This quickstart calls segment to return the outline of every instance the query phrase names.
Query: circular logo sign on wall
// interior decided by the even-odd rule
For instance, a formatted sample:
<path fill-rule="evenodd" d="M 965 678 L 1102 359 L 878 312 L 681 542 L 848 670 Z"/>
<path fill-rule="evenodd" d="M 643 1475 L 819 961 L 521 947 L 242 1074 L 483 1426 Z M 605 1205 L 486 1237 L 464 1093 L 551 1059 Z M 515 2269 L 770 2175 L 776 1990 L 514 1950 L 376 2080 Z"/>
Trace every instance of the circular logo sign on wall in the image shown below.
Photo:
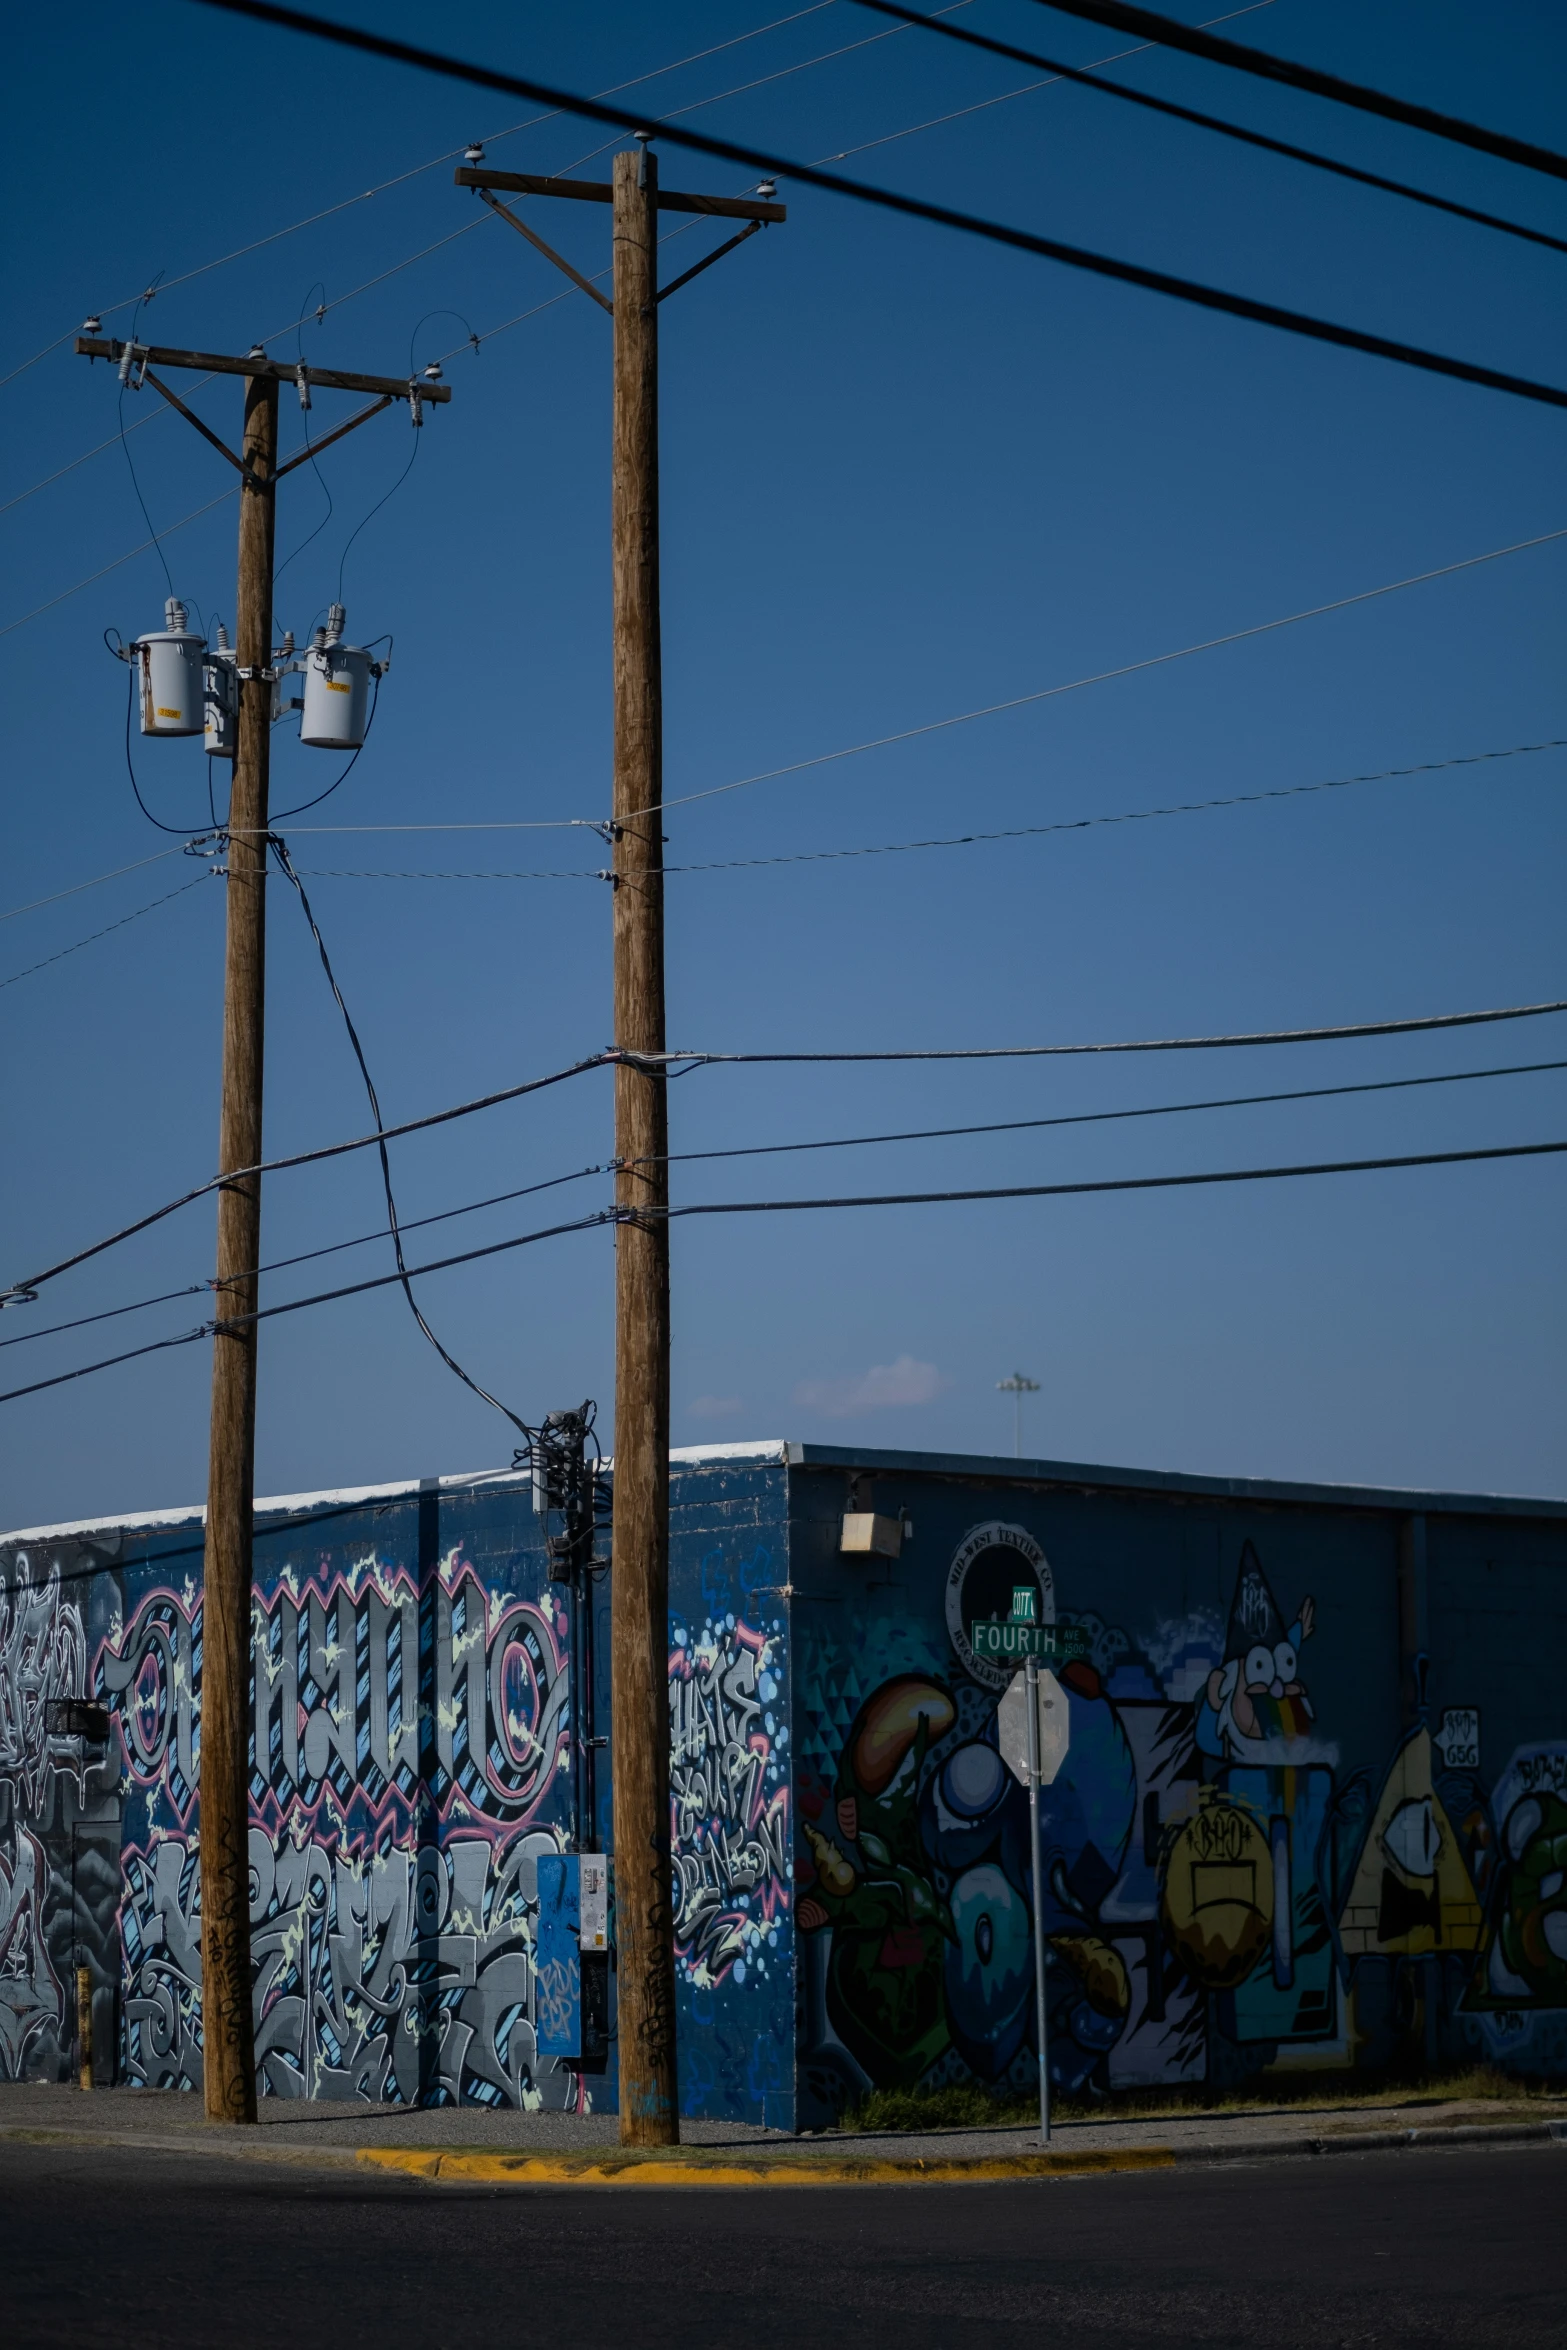
<path fill-rule="evenodd" d="M 949 1636 L 965 1673 L 985 1687 L 1001 1690 L 1011 1682 L 1017 1663 L 976 1655 L 970 1636 L 970 1624 L 1013 1616 L 1017 1591 L 1030 1587 L 1038 1594 L 1033 1621 L 1045 1626 L 1055 1622 L 1053 1576 L 1045 1554 L 1033 1537 L 1021 1526 L 992 1521 L 970 1530 L 953 1558 L 946 1585 L 945 1610 Z"/>

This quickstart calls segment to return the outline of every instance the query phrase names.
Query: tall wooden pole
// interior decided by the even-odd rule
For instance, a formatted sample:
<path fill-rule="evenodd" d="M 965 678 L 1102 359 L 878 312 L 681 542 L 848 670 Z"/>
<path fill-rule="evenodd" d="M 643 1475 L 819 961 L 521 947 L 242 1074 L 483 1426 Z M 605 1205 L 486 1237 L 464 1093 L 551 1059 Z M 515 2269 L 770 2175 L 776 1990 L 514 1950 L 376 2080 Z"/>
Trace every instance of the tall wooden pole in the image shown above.
<path fill-rule="evenodd" d="M 615 1072 L 617 1202 L 643 1215 L 618 1224 L 616 1239 L 616 1378 L 612 1568 L 612 1736 L 621 2143 L 654 2146 L 678 2141 L 669 1788 L 668 1625 L 669 1274 L 666 1081 L 662 1070 L 621 1065 Z M 645 1055 L 665 1050 L 663 937 L 662 750 L 657 431 L 656 158 L 645 150 L 616 156 L 613 169 L 614 337 L 612 504 L 615 873 L 613 954 L 614 1032 L 618 1048 Z"/>
<path fill-rule="evenodd" d="M 204 1582 L 200 1786 L 201 1926 L 205 2105 L 211 2120 L 253 2124 L 257 2119 L 249 1933 L 248 1762 L 257 1332 L 253 1324 L 214 1340 Z M 254 1167 L 262 1157 L 265 912 L 271 699 L 271 659 L 278 384 L 272 376 L 246 379 L 236 623 L 239 713 L 229 816 L 227 920 L 219 1171 Z M 255 1313 L 260 1239 L 260 1178 L 254 1175 L 219 1189 L 216 1309 L 219 1318 Z"/>

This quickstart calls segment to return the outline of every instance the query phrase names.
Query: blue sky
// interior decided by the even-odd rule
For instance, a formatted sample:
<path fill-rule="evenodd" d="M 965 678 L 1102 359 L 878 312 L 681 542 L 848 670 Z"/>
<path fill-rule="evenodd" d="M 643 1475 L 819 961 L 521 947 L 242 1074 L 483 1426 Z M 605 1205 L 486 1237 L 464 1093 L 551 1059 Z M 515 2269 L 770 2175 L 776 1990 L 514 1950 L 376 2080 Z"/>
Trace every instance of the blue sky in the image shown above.
<path fill-rule="evenodd" d="M 666 785 L 670 799 L 1177 650 L 1567 526 L 1560 413 L 1240 324 L 786 184 L 790 214 L 662 312 Z M 455 397 L 345 561 L 351 637 L 396 637 L 375 735 L 345 789 L 301 825 L 517 824 L 601 816 L 608 795 L 608 321 L 430 161 L 480 134 L 508 167 L 608 175 L 595 126 L 557 119 L 496 139 L 530 110 L 163 0 L 132 13 L 89 1 L 67 19 L 31 11 L 11 31 L 5 370 L 164 273 L 138 330 L 158 340 L 394 373 L 443 353 Z M 770 1435 L 981 1452 L 1011 1450 L 1010 1371 L 1029 1373 L 1028 1452 L 1215 1472 L 1564 1492 L 1562 1162 L 1539 1160 L 1202 1192 L 690 1222 L 675 1231 L 674 1432 L 681 1444 Z M 1563 751 L 1284 800 L 1004 844 L 672 876 L 668 895 L 671 1040 L 721 1050 L 1019 1043 L 1270 1029 L 1537 1001 L 1562 990 Z M 397 0 L 357 20 L 588 92 L 712 51 L 637 89 L 682 119 L 1097 248 L 1549 381 L 1567 381 L 1561 257 L 1059 86 L 980 107 L 1032 77 L 836 2 L 775 22 L 760 4 L 414 9 Z M 1566 735 L 1560 651 L 1566 539 L 1294 626 L 672 810 L 670 862 L 709 865 L 1098 816 L 1454 759 Z M 125 676 L 100 636 L 157 626 L 167 585 L 156 553 L 109 565 L 160 530 L 228 490 L 223 462 L 145 392 L 124 402 L 137 485 L 117 438 L 116 382 L 62 347 L 7 383 L 2 634 L 10 758 L 0 837 L 8 909 L 165 848 L 134 806 L 123 758 Z M 392 1119 L 553 1068 L 609 1041 L 608 895 L 599 881 L 341 877 L 593 868 L 599 847 L 582 831 L 310 832 L 288 828 Z M 216 1140 L 222 885 L 212 880 L 0 992 L 7 1118 L 0 1276 L 10 1280 L 209 1174 Z M 1406 1040 L 1078 1063 L 703 1070 L 673 1089 L 676 1151 L 1054 1115 L 1567 1058 L 1561 1018 Z M 1567 1133 L 1561 1071 L 1396 1093 L 676 1169 L 684 1201 L 1037 1182 L 1547 1140 Z M 257 1482 L 271 1492 L 504 1462 L 509 1432 L 444 1371 L 393 1292 L 272 1323 L 263 1339 Z M 1559 144 L 1563 28 L 1548 7 L 1273 1 L 1236 36 L 1546 144 Z M 0 1524 L 190 1500 L 205 1482 L 208 1347 L 201 1343 L 3 1407 Z M 421 1297 L 447 1344 L 526 1416 L 612 1390 L 611 1240 L 593 1231 L 428 1280 Z M 1564 235 L 1567 195 L 1543 177 L 1173 56 L 1144 53 L 1114 68 L 1130 82 Z M 607 1076 L 397 1146 L 399 1205 L 412 1218 L 604 1161 L 612 1150 Z M 270 932 L 268 1149 L 282 1153 L 364 1129 L 364 1097 L 298 909 L 274 893 Z M 347 538 L 408 465 L 410 425 L 394 411 L 321 460 L 282 493 L 278 621 L 302 634 L 333 596 Z M 4 1316 L 3 1338 L 205 1278 L 212 1210 L 199 1206 Z M 376 1229 L 380 1194 L 368 1156 L 270 1182 L 263 1217 L 269 1259 Z M 178 855 L 0 924 L 0 981 L 143 906 L 194 871 Z M 201 1297 L 0 1352 L 4 1387 L 191 1326 Z M 173 584 L 206 619 L 233 617 L 233 499 L 166 539 Z M 1020 0 L 979 0 L 958 21 L 1085 63 L 1128 45 Z M 601 1176 L 416 1235 L 431 1256 L 601 1205 Z M 170 825 L 206 819 L 199 746 L 137 746 L 143 795 Z M 270 1301 L 385 1269 L 382 1243 L 271 1277 Z M 278 730 L 273 804 L 288 807 L 337 771 Z M 582 269 L 608 262 L 604 215 L 583 205 L 545 225 Z M 735 191 L 746 175 L 665 149 L 664 183 Z M 235 393 L 197 395 L 214 426 L 235 431 Z"/>

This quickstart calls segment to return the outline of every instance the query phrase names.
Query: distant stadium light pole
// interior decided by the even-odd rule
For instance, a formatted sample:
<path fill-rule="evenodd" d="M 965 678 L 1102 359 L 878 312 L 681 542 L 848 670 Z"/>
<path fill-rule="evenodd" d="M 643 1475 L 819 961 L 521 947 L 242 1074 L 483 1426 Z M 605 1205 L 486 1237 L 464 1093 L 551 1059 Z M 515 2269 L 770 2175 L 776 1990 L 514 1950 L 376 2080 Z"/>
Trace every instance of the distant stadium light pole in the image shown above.
<path fill-rule="evenodd" d="M 1039 1383 L 1020 1372 L 1015 1372 L 1010 1376 L 997 1383 L 997 1391 L 1013 1394 L 1015 1409 L 1015 1431 L 1014 1456 L 1021 1458 L 1021 1410 L 1023 1394 L 1039 1392 Z"/>

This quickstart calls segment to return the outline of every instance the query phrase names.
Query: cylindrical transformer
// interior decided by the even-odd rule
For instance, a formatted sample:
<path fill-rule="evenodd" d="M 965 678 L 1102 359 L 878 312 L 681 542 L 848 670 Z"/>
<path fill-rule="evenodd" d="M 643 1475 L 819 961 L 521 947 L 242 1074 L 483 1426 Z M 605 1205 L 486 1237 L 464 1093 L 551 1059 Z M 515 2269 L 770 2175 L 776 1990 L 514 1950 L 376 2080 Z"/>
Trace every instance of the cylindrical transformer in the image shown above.
<path fill-rule="evenodd" d="M 370 680 L 376 664 L 366 649 L 346 645 L 328 632 L 318 636 L 302 657 L 304 696 L 300 743 L 339 751 L 359 749 L 364 743 L 369 705 Z M 342 623 L 341 608 L 333 606 L 333 615 L 340 630 Z"/>
<path fill-rule="evenodd" d="M 189 630 L 187 609 L 178 598 L 167 599 L 165 630 L 140 637 L 133 648 L 139 660 L 141 691 L 141 733 L 154 736 L 186 736 L 206 732 L 204 677 L 205 639 Z"/>
<path fill-rule="evenodd" d="M 236 755 L 238 702 L 236 666 L 237 655 L 229 645 L 224 624 L 218 622 L 218 646 L 207 655 L 204 668 L 205 749 L 208 755 L 231 759 Z"/>

